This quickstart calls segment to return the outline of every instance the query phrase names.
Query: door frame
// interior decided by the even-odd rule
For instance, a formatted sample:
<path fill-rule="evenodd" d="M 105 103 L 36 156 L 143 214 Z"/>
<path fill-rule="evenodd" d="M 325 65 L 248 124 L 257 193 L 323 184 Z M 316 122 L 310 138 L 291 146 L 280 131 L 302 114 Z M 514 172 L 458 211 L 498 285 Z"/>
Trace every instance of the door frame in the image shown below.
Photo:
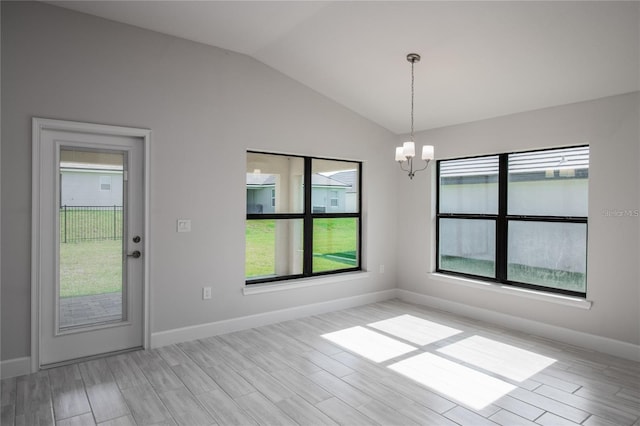
<path fill-rule="evenodd" d="M 42 139 L 42 131 L 49 130 L 89 133 L 116 136 L 136 137 L 141 139 L 143 144 L 143 201 L 144 219 L 143 260 L 143 286 L 142 323 L 143 337 L 142 346 L 146 349 L 150 347 L 150 311 L 149 307 L 150 293 L 149 275 L 150 243 L 150 226 L 149 222 L 150 200 L 149 196 L 150 182 L 150 154 L 151 130 L 147 129 L 107 125 L 33 117 L 32 122 L 32 223 L 31 256 L 31 372 L 37 372 L 40 367 L 40 337 L 41 327 L 40 322 L 41 290 L 41 255 L 43 248 L 41 242 L 41 230 L 43 219 L 40 206 L 41 182 L 42 178 L 40 168 Z"/>

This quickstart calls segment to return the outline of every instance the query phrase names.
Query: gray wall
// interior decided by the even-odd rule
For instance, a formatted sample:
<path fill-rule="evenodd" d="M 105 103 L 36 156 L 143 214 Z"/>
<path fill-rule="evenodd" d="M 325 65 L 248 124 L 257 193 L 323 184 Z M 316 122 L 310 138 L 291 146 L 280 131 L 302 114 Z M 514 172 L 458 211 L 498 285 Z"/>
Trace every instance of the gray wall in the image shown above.
<path fill-rule="evenodd" d="M 441 159 L 563 146 L 590 144 L 587 298 L 593 301 L 591 311 L 454 284 L 428 274 L 435 268 L 434 216 L 435 212 L 435 167 L 430 167 L 433 176 L 414 180 L 412 185 L 398 185 L 401 191 L 399 198 L 400 205 L 413 207 L 399 211 L 397 222 L 399 232 L 397 244 L 404 249 L 398 263 L 399 288 L 467 305 L 635 344 L 640 344 L 640 274 L 639 265 L 640 217 L 607 215 L 608 211 L 640 209 L 639 92 L 586 102 L 556 107 L 423 132 L 416 135 L 416 143 L 434 143 L 437 157 Z"/>
<path fill-rule="evenodd" d="M 395 288 L 395 249 L 392 223 L 396 221 L 395 169 L 391 157 L 394 135 L 247 56 L 61 9 L 43 3 L 2 2 L 2 206 L 2 360 L 30 355 L 31 120 L 32 116 L 148 128 L 152 130 L 151 167 L 151 240 L 150 267 L 152 332 L 155 332 Z M 246 149 L 359 160 L 364 162 L 364 267 L 376 272 L 366 279 L 243 297 L 244 268 Z M 191 218 L 192 233 L 176 233 L 176 218 Z M 201 301 L 202 286 L 213 286 L 213 300 Z M 385 264 L 385 275 L 377 274 L 379 264 Z"/>

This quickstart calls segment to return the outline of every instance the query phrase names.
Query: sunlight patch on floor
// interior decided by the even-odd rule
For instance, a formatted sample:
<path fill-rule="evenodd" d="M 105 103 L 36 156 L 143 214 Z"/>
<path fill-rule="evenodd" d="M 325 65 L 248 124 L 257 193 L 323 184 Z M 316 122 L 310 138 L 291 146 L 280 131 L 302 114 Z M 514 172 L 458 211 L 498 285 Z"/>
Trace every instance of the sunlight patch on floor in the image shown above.
<path fill-rule="evenodd" d="M 457 329 L 430 321 L 410 315 L 406 314 L 400 316 L 369 324 L 369 326 L 421 346 L 427 345 L 432 343 L 452 336 L 463 332 Z"/>
<path fill-rule="evenodd" d="M 517 381 L 524 381 L 554 363 L 556 360 L 536 353 L 480 336 L 473 336 L 439 349 L 439 352 L 499 375 Z"/>
<path fill-rule="evenodd" d="M 360 326 L 354 327 L 322 335 L 326 339 L 362 356 L 375 362 L 382 362 L 418 349 L 414 347 Z"/>
<path fill-rule="evenodd" d="M 516 387 L 508 383 L 472 369 L 430 353 L 424 353 L 390 365 L 389 368 L 413 380 L 460 402 L 474 409 L 480 410 L 515 389 Z"/>

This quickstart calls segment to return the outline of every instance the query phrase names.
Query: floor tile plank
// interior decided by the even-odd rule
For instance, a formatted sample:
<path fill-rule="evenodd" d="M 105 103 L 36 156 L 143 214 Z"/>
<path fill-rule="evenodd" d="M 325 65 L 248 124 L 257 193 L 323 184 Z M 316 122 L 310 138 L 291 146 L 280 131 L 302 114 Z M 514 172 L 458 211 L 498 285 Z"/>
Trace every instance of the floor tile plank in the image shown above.
<path fill-rule="evenodd" d="M 296 395 L 294 396 L 275 403 L 279 408 L 296 422 L 300 425 L 338 425 L 332 419 L 304 399 Z"/>
<path fill-rule="evenodd" d="M 77 416 L 91 411 L 81 374 L 77 364 L 70 365 L 54 368 L 48 371 L 51 384 L 51 388 L 53 397 L 53 406 L 56 419 L 64 419 Z"/>
<path fill-rule="evenodd" d="M 315 406 L 340 425 L 359 426 L 365 426 L 378 425 L 381 424 L 363 414 L 359 411 L 342 402 L 340 399 L 334 397 L 321 402 Z"/>
<path fill-rule="evenodd" d="M 202 405 L 216 421 L 220 425 L 244 425 L 249 426 L 257 424 L 254 419 L 230 397 L 224 392 L 220 390 L 215 390 L 196 396 Z"/>
<path fill-rule="evenodd" d="M 222 389 L 233 398 L 249 394 L 255 392 L 257 389 L 248 382 L 238 373 L 225 364 L 220 364 L 216 365 L 212 365 L 204 368 L 205 373 L 216 383 L 218 387 Z"/>
<path fill-rule="evenodd" d="M 214 420 L 200 404 L 196 399 L 194 395 L 185 388 L 158 393 L 159 397 L 171 414 L 173 418 L 179 425 L 188 426 L 207 426 L 216 424 Z"/>
<path fill-rule="evenodd" d="M 91 426 L 96 424 L 93 417 L 92 413 L 87 413 L 73 417 L 67 418 L 56 422 L 56 426 Z"/>
<path fill-rule="evenodd" d="M 535 421 L 537 423 L 544 426 L 577 426 L 578 424 L 567 419 L 549 412 L 547 412 Z"/>
<path fill-rule="evenodd" d="M 126 389 L 132 387 L 141 386 L 147 384 L 148 382 L 145 376 L 129 354 L 122 354 L 112 357 L 106 358 L 106 361 L 120 389 Z"/>
<path fill-rule="evenodd" d="M 192 393 L 196 395 L 214 390 L 219 389 L 218 384 L 201 368 L 193 362 L 189 362 L 182 364 L 176 365 L 170 368 L 176 376 L 187 388 Z"/>
<path fill-rule="evenodd" d="M 130 415 L 126 415 L 128 416 L 125 416 L 106 421 L 98 424 L 98 426 L 136 426 L 136 424 L 132 416 Z"/>
<path fill-rule="evenodd" d="M 501 410 L 489 417 L 489 421 L 490 420 L 500 425 L 505 426 L 536 426 L 537 424 L 531 421 L 517 415 L 509 411 Z"/>
<path fill-rule="evenodd" d="M 371 402 L 372 399 L 364 393 L 339 378 L 336 377 L 325 371 L 323 371 L 307 376 L 315 383 L 351 406 L 355 408 Z"/>
<path fill-rule="evenodd" d="M 130 408 L 135 421 L 139 425 L 147 425 L 158 424 L 163 422 L 171 424 L 173 420 L 171 415 L 162 402 L 152 386 L 147 384 L 130 387 L 122 390 L 123 395 L 127 404 Z"/>
<path fill-rule="evenodd" d="M 256 392 L 251 394 L 240 397 L 235 399 L 238 404 L 251 415 L 251 416 L 259 425 L 272 426 L 297 426 L 298 424 L 268 399 L 260 393 Z"/>
<path fill-rule="evenodd" d="M 304 375 L 292 370 L 283 369 L 278 371 L 272 372 L 271 375 L 288 389 L 312 404 L 316 404 L 333 396 L 327 391 Z"/>
<path fill-rule="evenodd" d="M 277 402 L 290 397 L 294 396 L 293 392 L 282 385 L 272 376 L 263 370 L 257 367 L 255 368 L 241 371 L 240 374 L 244 379 L 258 390 L 272 402 Z"/>
<path fill-rule="evenodd" d="M 79 369 L 84 382 L 87 394 L 96 422 L 100 423 L 130 414 L 129 409 L 111 372 L 107 363 L 104 359 L 99 359 L 79 364 Z"/>
<path fill-rule="evenodd" d="M 461 406 L 457 406 L 444 413 L 444 416 L 457 423 L 461 425 L 488 426 L 495 426 L 496 423 L 477 414 Z"/>

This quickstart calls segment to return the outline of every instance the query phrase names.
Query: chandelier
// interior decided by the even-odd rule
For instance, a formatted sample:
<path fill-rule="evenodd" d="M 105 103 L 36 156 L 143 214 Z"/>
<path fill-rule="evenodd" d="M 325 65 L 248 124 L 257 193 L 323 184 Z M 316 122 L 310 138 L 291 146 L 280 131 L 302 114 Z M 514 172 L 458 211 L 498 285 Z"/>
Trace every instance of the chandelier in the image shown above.
<path fill-rule="evenodd" d="M 421 58 L 419 54 L 411 53 L 406 56 L 407 61 L 411 63 L 411 124 L 410 141 L 404 142 L 402 146 L 396 147 L 395 156 L 395 160 L 399 163 L 401 170 L 408 172 L 409 179 L 413 179 L 416 172 L 424 170 L 428 167 L 430 160 L 434 160 L 434 147 L 431 145 L 423 145 L 421 158 L 425 163 L 424 167 L 418 169 L 414 169 L 413 159 L 415 155 L 414 124 L 414 64 L 420 61 Z"/>

